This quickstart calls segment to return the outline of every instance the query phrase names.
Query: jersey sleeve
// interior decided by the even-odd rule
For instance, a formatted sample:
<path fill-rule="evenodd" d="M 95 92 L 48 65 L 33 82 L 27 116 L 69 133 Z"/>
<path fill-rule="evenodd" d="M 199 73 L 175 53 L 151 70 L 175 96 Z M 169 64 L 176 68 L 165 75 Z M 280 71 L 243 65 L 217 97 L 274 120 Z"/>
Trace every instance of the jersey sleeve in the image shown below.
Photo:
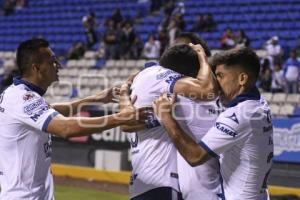
<path fill-rule="evenodd" d="M 183 75 L 168 69 L 165 69 L 167 70 L 163 73 L 157 75 L 157 80 L 159 80 L 160 84 L 161 91 L 159 92 L 164 93 L 169 93 L 169 94 L 173 93 L 174 87 L 176 82 L 183 77 Z"/>
<path fill-rule="evenodd" d="M 205 135 L 202 139 L 199 145 L 207 151 L 210 155 L 214 157 L 218 157 L 222 153 L 228 150 L 237 144 L 242 143 L 246 139 L 250 132 L 250 128 L 249 123 L 246 119 L 242 119 L 242 117 L 238 115 L 239 114 L 232 109 L 230 109 L 223 112 L 217 119 L 215 124 Z"/>
<path fill-rule="evenodd" d="M 59 113 L 52 108 L 51 108 L 49 104 L 47 104 L 44 98 L 36 95 L 37 94 L 31 93 L 27 93 L 22 97 L 24 98 L 18 99 L 19 104 L 15 105 L 11 105 L 12 109 L 11 108 L 12 113 L 8 113 L 10 114 L 19 121 L 39 130 L 46 132 L 48 125 L 53 118 Z M 23 97 L 27 95 L 32 94 L 36 97 L 32 99 L 26 99 Z"/>

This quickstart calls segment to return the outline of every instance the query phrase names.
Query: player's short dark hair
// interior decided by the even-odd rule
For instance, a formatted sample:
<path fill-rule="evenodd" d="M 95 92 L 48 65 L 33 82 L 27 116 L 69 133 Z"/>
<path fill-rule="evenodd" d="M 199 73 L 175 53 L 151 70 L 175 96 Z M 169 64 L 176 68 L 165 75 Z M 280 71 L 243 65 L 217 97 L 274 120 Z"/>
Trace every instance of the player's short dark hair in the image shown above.
<path fill-rule="evenodd" d="M 183 32 L 179 34 L 176 38 L 176 39 L 181 38 L 179 39 L 184 39 L 186 42 L 186 44 L 190 43 L 195 44 L 200 44 L 204 50 L 207 57 L 210 57 L 211 56 L 211 52 L 207 44 L 198 34 L 190 32 Z"/>
<path fill-rule="evenodd" d="M 166 49 L 162 56 L 160 57 L 159 64 L 164 67 L 172 70 L 178 73 L 185 75 L 185 76 L 196 77 L 200 68 L 197 54 L 189 45 L 185 44 L 178 44 Z"/>
<path fill-rule="evenodd" d="M 255 52 L 251 49 L 246 47 L 242 47 L 240 48 L 236 48 L 218 53 L 213 56 L 212 61 L 213 68 L 215 68 L 219 65 L 225 65 L 225 67 L 236 68 L 242 69 L 243 70 L 252 77 L 252 78 L 255 82 L 258 79 L 260 70 L 260 62 L 259 58 Z"/>
<path fill-rule="evenodd" d="M 49 47 L 49 42 L 44 39 L 37 38 L 33 39 L 27 40 L 21 43 L 18 47 L 16 56 L 18 69 L 19 69 L 19 73 L 21 76 L 30 71 L 30 68 L 33 63 L 39 63 L 41 62 L 41 58 L 39 54 L 39 49 L 41 48 L 45 48 Z"/>

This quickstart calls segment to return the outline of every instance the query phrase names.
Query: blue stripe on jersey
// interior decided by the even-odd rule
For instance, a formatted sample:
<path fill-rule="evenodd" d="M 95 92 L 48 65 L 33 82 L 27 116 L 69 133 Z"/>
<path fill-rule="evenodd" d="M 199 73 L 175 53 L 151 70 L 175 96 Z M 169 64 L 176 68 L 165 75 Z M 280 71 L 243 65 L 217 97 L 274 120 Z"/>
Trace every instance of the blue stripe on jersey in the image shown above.
<path fill-rule="evenodd" d="M 220 181 L 222 193 L 219 195 L 218 195 L 222 200 L 226 200 L 225 195 L 223 183 L 223 177 L 222 179 L 221 169 L 220 162 L 218 159 L 219 171 L 220 177 Z"/>
<path fill-rule="evenodd" d="M 152 61 L 151 62 L 147 62 L 144 64 L 144 68 L 147 68 L 158 65 L 156 62 Z"/>
<path fill-rule="evenodd" d="M 59 114 L 58 112 L 53 112 L 52 114 L 48 116 L 44 123 L 42 127 L 42 131 L 47 132 L 47 129 L 49 124 L 53 118 Z"/>
<path fill-rule="evenodd" d="M 13 84 L 16 85 L 23 84 L 32 91 L 33 91 L 37 93 L 41 96 L 43 96 L 44 95 L 46 91 L 39 87 L 31 83 L 24 80 L 20 79 L 20 77 L 14 77 L 13 80 Z"/>
<path fill-rule="evenodd" d="M 169 89 L 169 93 L 173 93 L 174 87 L 176 82 L 184 76 L 182 75 L 180 76 L 179 76 L 172 80 L 172 82 L 170 84 Z"/>
<path fill-rule="evenodd" d="M 253 88 L 247 93 L 243 93 L 237 96 L 224 107 L 233 107 L 244 101 L 249 100 L 259 100 L 261 95 L 260 94 L 259 90 L 255 87 Z"/>
<path fill-rule="evenodd" d="M 216 158 L 219 159 L 219 156 L 212 150 L 202 141 L 201 140 L 198 144 L 210 154 L 211 156 Z"/>

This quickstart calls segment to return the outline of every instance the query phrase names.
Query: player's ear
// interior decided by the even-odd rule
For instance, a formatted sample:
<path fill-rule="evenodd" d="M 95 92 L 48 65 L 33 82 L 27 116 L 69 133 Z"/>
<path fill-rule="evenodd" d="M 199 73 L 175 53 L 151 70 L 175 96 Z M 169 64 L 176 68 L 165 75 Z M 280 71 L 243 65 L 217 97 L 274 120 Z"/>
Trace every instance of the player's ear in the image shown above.
<path fill-rule="evenodd" d="M 31 67 L 31 71 L 35 73 L 40 71 L 40 65 L 36 63 L 32 63 Z"/>
<path fill-rule="evenodd" d="M 240 73 L 238 78 L 239 80 L 239 84 L 242 86 L 244 86 L 248 83 L 249 79 L 249 75 L 243 72 L 241 73 Z"/>

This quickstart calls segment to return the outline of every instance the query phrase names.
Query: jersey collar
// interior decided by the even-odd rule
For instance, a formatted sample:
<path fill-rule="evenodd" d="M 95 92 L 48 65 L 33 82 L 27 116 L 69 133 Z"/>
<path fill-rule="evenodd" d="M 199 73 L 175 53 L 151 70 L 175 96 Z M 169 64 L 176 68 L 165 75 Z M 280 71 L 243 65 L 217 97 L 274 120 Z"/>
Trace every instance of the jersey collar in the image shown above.
<path fill-rule="evenodd" d="M 255 87 L 253 87 L 249 92 L 245 93 L 243 93 L 237 96 L 231 101 L 226 105 L 227 108 L 236 106 L 237 105 L 242 102 L 246 101 L 247 100 L 259 100 L 260 98 L 260 94 L 259 90 Z"/>
<path fill-rule="evenodd" d="M 36 92 L 41 96 L 43 96 L 44 95 L 46 91 L 39 87 L 31 83 L 24 80 L 20 79 L 20 77 L 14 77 L 13 80 L 13 84 L 16 85 L 23 84 L 30 90 Z"/>
<path fill-rule="evenodd" d="M 144 68 L 147 68 L 158 65 L 158 63 L 153 61 L 149 61 L 151 62 L 147 62 L 144 64 Z"/>

